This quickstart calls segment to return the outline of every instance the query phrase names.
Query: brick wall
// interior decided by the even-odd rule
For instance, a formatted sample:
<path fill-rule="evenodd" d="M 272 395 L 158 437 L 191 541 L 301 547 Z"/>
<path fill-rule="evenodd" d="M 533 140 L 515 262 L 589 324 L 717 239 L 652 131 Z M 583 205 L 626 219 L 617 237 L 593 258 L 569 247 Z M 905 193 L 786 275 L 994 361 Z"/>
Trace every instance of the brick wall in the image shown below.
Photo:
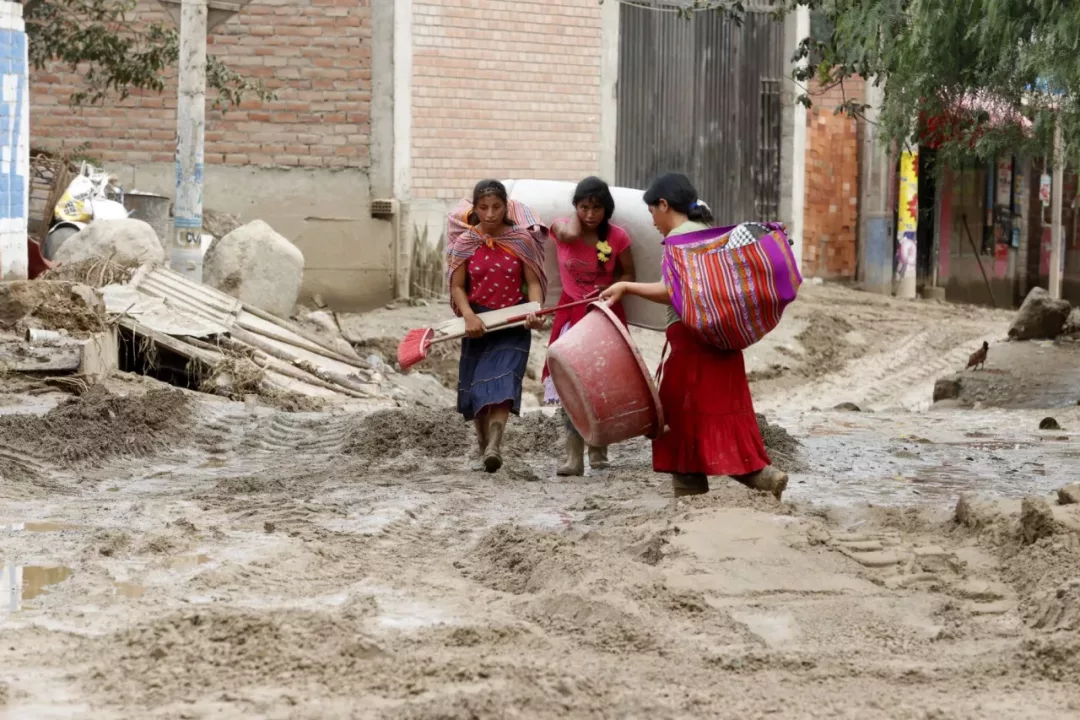
<path fill-rule="evenodd" d="M 863 80 L 854 80 L 837 87 L 822 91 L 816 83 L 811 86 L 813 106 L 807 114 L 807 131 L 806 190 L 804 214 L 804 238 L 802 267 L 805 275 L 832 278 L 854 278 L 857 270 L 857 247 L 860 162 L 861 123 L 842 114 L 835 114 L 835 109 L 846 99 L 861 99 L 864 95 Z"/>
<path fill-rule="evenodd" d="M 365 168 L 369 165 L 371 78 L 371 0 L 255 0 L 238 15 L 216 29 L 209 39 L 209 51 L 245 76 L 258 79 L 279 95 L 276 101 L 265 103 L 253 99 L 226 113 L 208 110 L 205 159 L 206 165 Z M 79 78 L 58 67 L 32 76 L 33 144 L 52 148 L 91 143 L 90 154 L 108 163 L 142 164 L 174 162 L 177 94 L 174 71 L 163 94 L 137 92 L 126 100 L 110 106 L 73 109 L 66 104 Z M 165 19 L 166 13 L 156 0 L 139 0 L 135 22 Z"/>
<path fill-rule="evenodd" d="M 414 0 L 413 151 L 413 197 L 448 200 L 459 198 L 483 177 L 577 180 L 598 172 L 600 132 L 601 7 L 596 0 Z"/>

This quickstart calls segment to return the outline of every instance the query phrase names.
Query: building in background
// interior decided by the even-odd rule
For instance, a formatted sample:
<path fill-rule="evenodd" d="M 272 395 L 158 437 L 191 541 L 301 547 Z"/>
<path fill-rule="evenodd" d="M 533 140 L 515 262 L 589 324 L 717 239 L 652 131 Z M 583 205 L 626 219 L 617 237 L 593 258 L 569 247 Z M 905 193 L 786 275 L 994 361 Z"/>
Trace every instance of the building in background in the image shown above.
<path fill-rule="evenodd" d="M 26 279 L 28 271 L 27 236 L 29 193 L 29 150 L 30 140 L 28 84 L 27 42 L 22 15 L 22 4 L 0 0 L 0 114 L 0 281 Z"/>
<path fill-rule="evenodd" d="M 865 93 L 865 82 L 854 78 L 841 85 L 824 88 L 815 80 L 809 88 L 813 103 L 807 115 L 806 166 L 802 271 L 805 276 L 837 280 L 856 280 L 858 269 L 860 176 L 865 120 L 851 117 L 837 110 L 843 102 L 853 100 L 861 101 Z"/>
<path fill-rule="evenodd" d="M 693 176 L 721 222 L 778 218 L 798 229 L 801 161 L 789 61 L 797 40 L 793 14 L 786 22 L 773 19 L 764 0 L 745 3 L 752 12 L 742 27 L 714 13 L 698 13 L 688 21 L 670 11 L 685 0 L 640 4 L 592 0 L 255 0 L 210 36 L 209 51 L 244 75 L 261 80 L 279 96 L 273 102 L 245 101 L 239 108 L 208 113 L 204 206 L 267 222 L 301 248 L 306 260 L 304 295 L 318 294 L 339 309 L 362 310 L 410 293 L 442 292 L 440 240 L 446 208 L 482 177 L 575 180 L 596 173 L 619 185 L 641 187 L 659 172 L 681 171 Z M 109 106 L 73 109 L 66 104 L 79 78 L 58 68 L 32 74 L 33 144 L 50 149 L 85 144 L 127 188 L 173 196 L 175 183 L 175 76 L 163 93 L 139 93 Z M 157 0 L 138 0 L 135 22 L 166 19 Z"/>

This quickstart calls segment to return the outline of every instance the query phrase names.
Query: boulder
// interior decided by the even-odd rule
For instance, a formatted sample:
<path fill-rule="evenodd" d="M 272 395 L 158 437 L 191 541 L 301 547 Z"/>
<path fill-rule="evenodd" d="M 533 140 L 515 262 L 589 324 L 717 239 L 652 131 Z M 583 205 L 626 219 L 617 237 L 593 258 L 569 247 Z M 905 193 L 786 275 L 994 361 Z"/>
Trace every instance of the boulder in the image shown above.
<path fill-rule="evenodd" d="M 1058 504 L 1064 505 L 1080 504 L 1080 482 L 1074 482 L 1058 489 L 1057 493 L 1058 497 Z"/>
<path fill-rule="evenodd" d="M 240 219 L 235 215 L 230 214 L 209 209 L 204 209 L 202 220 L 203 232 L 210 235 L 216 240 L 224 237 L 233 231 L 242 226 Z"/>
<path fill-rule="evenodd" d="M 122 266 L 131 266 L 149 263 L 160 264 L 164 262 L 165 256 L 162 244 L 153 227 L 144 221 L 129 218 L 95 221 L 67 240 L 56 250 L 54 260 L 59 264 L 75 262 L 96 258 L 107 260 Z"/>
<path fill-rule="evenodd" d="M 1037 287 L 1031 290 L 1022 305 L 1008 333 L 1010 338 L 1016 340 L 1053 339 L 1061 334 L 1071 311 L 1071 304 L 1065 300 L 1053 300 L 1045 290 Z"/>
<path fill-rule="evenodd" d="M 262 310 L 282 318 L 288 318 L 296 303 L 303 278 L 304 258 L 299 249 L 260 219 L 237 228 L 213 244 L 204 258 L 203 281 L 207 284 Z"/>

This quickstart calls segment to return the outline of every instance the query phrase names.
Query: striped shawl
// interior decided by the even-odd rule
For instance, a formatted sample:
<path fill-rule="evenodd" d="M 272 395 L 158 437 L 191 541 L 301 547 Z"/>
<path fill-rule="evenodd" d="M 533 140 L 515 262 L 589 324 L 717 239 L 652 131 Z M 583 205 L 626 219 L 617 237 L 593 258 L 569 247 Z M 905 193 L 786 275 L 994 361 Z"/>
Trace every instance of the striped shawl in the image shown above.
<path fill-rule="evenodd" d="M 529 207 L 515 200 L 510 200 L 507 211 L 514 224 L 508 225 L 503 233 L 496 237 L 490 237 L 481 233 L 478 227 L 468 224 L 468 217 L 473 208 L 471 201 L 463 200 L 447 215 L 447 286 L 452 288 L 451 281 L 454 272 L 471 258 L 483 244 L 490 248 L 498 246 L 518 258 L 536 273 L 540 280 L 542 297 L 546 297 L 548 280 L 544 269 L 547 228 Z M 457 315 L 461 312 L 455 307 L 451 297 L 451 305 Z"/>

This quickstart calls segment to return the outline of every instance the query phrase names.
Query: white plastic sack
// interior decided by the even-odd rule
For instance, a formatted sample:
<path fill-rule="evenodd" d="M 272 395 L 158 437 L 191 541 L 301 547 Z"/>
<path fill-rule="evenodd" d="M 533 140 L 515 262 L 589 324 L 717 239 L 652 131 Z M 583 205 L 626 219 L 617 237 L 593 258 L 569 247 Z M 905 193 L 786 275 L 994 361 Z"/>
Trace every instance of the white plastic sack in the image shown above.
<path fill-rule="evenodd" d="M 130 211 L 122 204 L 112 200 L 95 198 L 91 200 L 91 208 L 93 220 L 108 220 L 125 219 L 130 216 Z"/>
<path fill-rule="evenodd" d="M 106 193 L 110 178 L 108 174 L 89 164 L 83 163 L 79 173 L 71 182 L 54 209 L 54 217 L 57 221 L 78 222 L 86 223 L 94 219 L 93 200 L 106 200 Z"/>

